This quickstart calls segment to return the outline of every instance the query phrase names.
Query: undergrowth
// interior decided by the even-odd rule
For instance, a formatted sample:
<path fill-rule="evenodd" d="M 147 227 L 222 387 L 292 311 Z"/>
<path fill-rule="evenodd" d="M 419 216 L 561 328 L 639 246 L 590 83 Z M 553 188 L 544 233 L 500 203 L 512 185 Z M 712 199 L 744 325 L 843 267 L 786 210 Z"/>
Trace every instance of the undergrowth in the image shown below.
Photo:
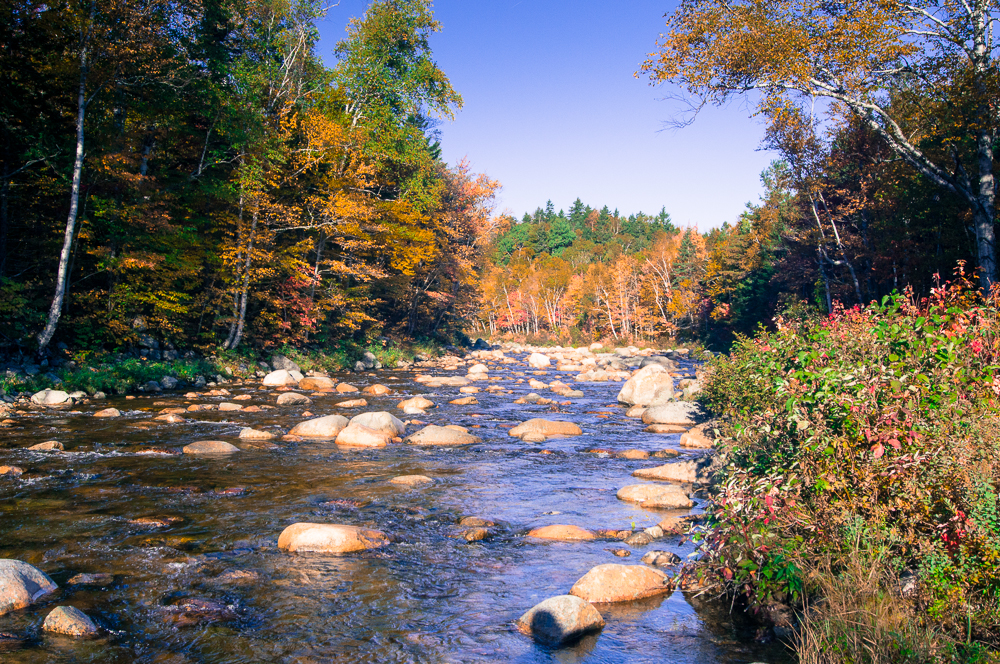
<path fill-rule="evenodd" d="M 753 606 L 788 603 L 803 610 L 805 629 L 798 640 L 805 662 L 981 661 L 1000 639 L 1000 408 L 1000 295 L 982 298 L 960 271 L 956 280 L 934 289 L 930 298 L 918 301 L 910 295 L 891 297 L 871 306 L 777 320 L 777 330 L 738 340 L 730 357 L 715 361 L 701 399 L 724 419 L 722 448 L 728 462 L 714 497 L 712 520 L 702 542 L 707 567 L 730 592 L 744 595 Z M 837 644 L 842 651 L 836 659 L 804 657 Z M 870 575 L 861 586 L 856 560 L 868 556 Z M 894 579 L 914 577 L 913 593 L 904 597 Z M 890 634 L 902 635 L 893 655 Z"/>

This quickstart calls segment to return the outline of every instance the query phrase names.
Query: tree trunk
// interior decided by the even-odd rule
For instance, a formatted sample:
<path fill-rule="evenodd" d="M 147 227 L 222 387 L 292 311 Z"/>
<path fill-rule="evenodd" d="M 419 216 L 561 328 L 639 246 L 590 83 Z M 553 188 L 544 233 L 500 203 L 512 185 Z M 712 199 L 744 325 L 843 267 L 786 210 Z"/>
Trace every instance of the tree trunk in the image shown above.
<path fill-rule="evenodd" d="M 70 198 L 70 205 L 64 237 L 64 242 L 60 255 L 53 299 L 50 306 L 47 324 L 38 337 L 39 344 L 38 353 L 42 355 L 54 335 L 63 308 L 70 257 L 77 219 L 84 157 L 84 122 L 86 109 L 87 49 L 85 44 L 81 49 L 79 86 L 78 93 L 78 111 L 76 125 L 77 133 L 76 148 Z"/>
<path fill-rule="evenodd" d="M 228 347 L 229 351 L 239 347 L 244 329 L 248 295 L 250 280 L 253 246 L 258 218 L 258 210 L 254 208 L 246 253 L 245 272 L 240 297 L 240 302 L 236 328 L 232 339 Z"/>
<path fill-rule="evenodd" d="M 993 19 L 989 10 L 991 3 L 977 0 L 973 14 L 974 34 L 973 62 L 976 75 L 976 87 L 979 98 L 976 110 L 977 122 L 976 140 L 977 150 L 978 183 L 977 200 L 973 207 L 977 240 L 977 248 L 981 287 L 988 293 L 996 279 L 996 261 L 994 235 L 994 225 L 996 188 L 993 159 L 993 117 L 990 107 L 995 101 L 986 83 L 994 66 L 990 61 L 992 54 L 990 46 Z"/>
<path fill-rule="evenodd" d="M 7 248 L 9 223 L 8 204 L 10 192 L 10 180 L 6 172 L 6 164 L 4 164 L 4 179 L 0 187 L 0 277 L 4 276 L 7 252 Z"/>

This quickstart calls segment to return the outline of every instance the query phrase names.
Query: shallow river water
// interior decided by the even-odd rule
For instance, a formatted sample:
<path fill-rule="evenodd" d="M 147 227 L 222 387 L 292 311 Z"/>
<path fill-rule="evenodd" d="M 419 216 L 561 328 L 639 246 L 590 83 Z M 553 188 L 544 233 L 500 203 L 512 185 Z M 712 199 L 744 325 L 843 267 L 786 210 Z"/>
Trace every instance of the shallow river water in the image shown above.
<path fill-rule="evenodd" d="M 401 417 L 397 402 L 419 393 L 438 403 L 420 421 L 468 426 L 484 443 L 463 448 L 422 448 L 400 444 L 373 450 L 340 449 L 331 442 L 282 442 L 272 449 L 247 449 L 226 457 L 136 454 L 151 447 L 175 449 L 202 439 L 237 441 L 240 429 L 247 426 L 283 434 L 302 419 L 302 405 L 255 413 L 209 411 L 189 413 L 181 424 L 150 422 L 162 407 L 229 401 L 232 397 L 183 398 L 183 392 L 78 405 L 75 412 L 35 412 L 0 432 L 0 465 L 20 465 L 27 472 L 18 479 L 0 478 L 0 557 L 24 560 L 46 571 L 61 588 L 29 608 L 0 617 L 0 631 L 18 638 L 0 641 L 0 661 L 21 664 L 41 662 L 142 662 L 165 664 L 252 662 L 324 663 L 329 662 L 790 662 L 782 645 L 755 643 L 753 627 L 736 624 L 724 605 L 678 593 L 648 601 L 599 607 L 608 623 L 602 632 L 563 649 L 549 649 L 516 632 L 511 624 L 520 614 L 547 597 L 563 594 L 593 566 L 605 563 L 639 564 L 645 550 L 670 550 L 687 557 L 694 546 L 670 535 L 619 559 L 610 550 L 627 546 L 617 541 L 545 543 L 523 537 L 529 529 L 550 524 L 623 529 L 653 526 L 667 513 L 648 511 L 615 499 L 636 468 L 663 464 L 663 458 L 634 461 L 584 452 L 590 448 L 659 450 L 678 447 L 679 435 L 650 435 L 614 401 L 622 383 L 573 383 L 572 375 L 549 370 L 541 381 L 560 379 L 586 394 L 568 406 L 514 405 L 512 399 L 532 391 L 524 381 L 535 375 L 522 364 L 489 372 L 501 384 L 515 394 L 477 394 L 479 406 L 448 405 L 460 393 L 457 387 L 428 389 L 413 381 L 413 371 L 332 377 L 361 387 L 380 381 L 394 391 L 344 415 L 384 409 Z M 383 549 L 351 555 L 289 554 L 276 549 L 278 534 L 289 524 L 305 521 L 369 526 L 386 532 L 394 541 Z M 79 640 L 45 634 L 39 628 L 50 609 L 64 603 L 82 609 L 107 631 L 100 639 Z M 508 426 L 533 417 L 572 420 L 581 426 L 585 435 L 532 445 L 507 435 Z M 467 544 L 457 523 L 463 516 L 481 516 L 498 522 L 490 539 Z M 251 394 L 242 404 L 273 404 L 278 393 L 253 386 L 225 386 L 234 395 Z M 112 573 L 115 580 L 105 587 L 67 583 L 78 573 Z M 435 484 L 415 489 L 388 483 L 391 477 L 408 474 L 430 475 Z M 309 410 L 319 416 L 338 411 L 333 405 L 348 395 L 314 396 Z M 170 608 L 194 599 L 211 602 L 203 621 Z M 149 516 L 182 518 L 164 529 L 135 525 L 129 520 Z M 55 438 L 66 445 L 63 453 L 29 452 L 22 448 Z M 121 419 L 97 419 L 90 413 L 113 405 L 122 411 Z"/>

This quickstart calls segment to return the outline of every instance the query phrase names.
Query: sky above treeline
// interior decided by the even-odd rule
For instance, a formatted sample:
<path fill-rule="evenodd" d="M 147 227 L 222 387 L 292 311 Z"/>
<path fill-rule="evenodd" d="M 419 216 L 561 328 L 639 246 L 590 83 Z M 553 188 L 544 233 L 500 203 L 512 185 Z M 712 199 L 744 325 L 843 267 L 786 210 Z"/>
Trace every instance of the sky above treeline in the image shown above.
<path fill-rule="evenodd" d="M 551 199 L 557 209 L 568 209 L 576 197 L 593 206 L 608 205 L 624 214 L 657 212 L 664 206 L 678 226 L 694 226 L 703 231 L 736 220 L 748 201 L 756 201 L 761 191 L 759 175 L 775 155 L 760 149 L 763 127 L 745 102 L 704 110 L 691 127 L 664 130 L 665 122 L 683 110 L 677 103 L 663 100 L 670 91 L 633 76 L 655 43 L 675 2 L 665 0 L 437 0 L 433 11 L 444 28 L 431 40 L 435 58 L 465 100 L 454 122 L 441 125 L 443 156 L 451 164 L 467 157 L 474 169 L 503 183 L 499 208 L 519 217 Z M 368 0 L 342 0 L 320 25 L 320 54 L 332 66 L 334 44 L 344 37 L 348 19 L 364 14 Z"/>

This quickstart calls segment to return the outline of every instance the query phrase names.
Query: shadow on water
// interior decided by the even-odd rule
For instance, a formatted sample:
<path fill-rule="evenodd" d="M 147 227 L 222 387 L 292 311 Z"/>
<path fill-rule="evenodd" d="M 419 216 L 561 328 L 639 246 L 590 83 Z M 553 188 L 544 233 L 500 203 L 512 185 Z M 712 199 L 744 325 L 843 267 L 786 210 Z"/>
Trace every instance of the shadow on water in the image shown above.
<path fill-rule="evenodd" d="M 582 383 L 585 395 L 568 406 L 514 405 L 511 400 L 532 390 L 517 382 L 517 368 L 491 371 L 512 394 L 478 393 L 479 406 L 453 406 L 458 388 L 425 389 L 404 372 L 335 377 L 362 385 L 381 381 L 395 391 L 343 414 L 395 409 L 399 400 L 420 393 L 441 405 L 419 418 L 429 424 L 461 424 L 483 439 L 482 444 L 453 450 L 394 445 L 378 450 L 344 450 L 328 442 L 275 442 L 275 448 L 245 446 L 237 436 L 244 426 L 282 434 L 303 419 L 304 406 L 251 412 L 190 411 L 182 424 L 152 422 L 160 409 L 248 397 L 240 405 L 273 405 L 276 394 L 247 386 L 229 386 L 231 397 L 187 399 L 177 394 L 100 403 L 121 409 L 123 417 L 109 421 L 89 417 L 99 406 L 25 416 L 0 433 L 0 463 L 25 468 L 19 479 L 0 478 L 0 558 L 24 559 L 48 572 L 61 588 L 32 607 L 0 618 L 0 657 L 5 663 L 88 662 L 178 664 L 246 662 L 328 663 L 333 662 L 790 662 L 782 646 L 761 645 L 720 606 L 686 599 L 682 593 L 634 603 L 598 606 L 608 623 L 602 631 L 559 649 L 539 645 L 513 629 L 514 620 L 543 599 L 564 593 L 593 566 L 610 562 L 636 563 L 646 549 L 669 550 L 685 558 L 694 549 L 678 537 L 666 537 L 619 560 L 610 552 L 622 542 L 542 542 L 525 539 L 527 530 L 553 523 L 612 529 L 651 526 L 664 516 L 616 500 L 617 488 L 635 482 L 630 473 L 663 460 L 628 460 L 585 452 L 593 447 L 613 450 L 677 448 L 680 436 L 647 434 L 614 403 L 620 383 Z M 384 549 L 343 556 L 281 553 L 275 545 L 282 528 L 299 521 L 348 524 L 380 529 L 393 539 Z M 88 613 L 106 632 L 100 639 L 81 641 L 41 633 L 41 623 L 52 607 L 68 603 Z M 529 445 L 507 435 L 510 426 L 534 416 L 573 420 L 585 431 L 582 436 Z M 184 444 L 203 439 L 225 440 L 246 448 L 236 455 L 210 458 L 176 454 Z M 497 523 L 484 541 L 465 542 L 458 521 L 464 516 L 481 516 Z M 340 395 L 317 395 L 308 409 L 319 416 L 337 412 Z M 388 483 L 390 477 L 415 474 L 430 476 L 434 484 L 413 488 Z M 54 438 L 66 444 L 65 454 L 35 453 L 23 448 Z M 81 573 L 114 575 L 102 584 L 69 581 Z M 549 370 L 543 379 L 571 381 L 572 376 Z"/>

